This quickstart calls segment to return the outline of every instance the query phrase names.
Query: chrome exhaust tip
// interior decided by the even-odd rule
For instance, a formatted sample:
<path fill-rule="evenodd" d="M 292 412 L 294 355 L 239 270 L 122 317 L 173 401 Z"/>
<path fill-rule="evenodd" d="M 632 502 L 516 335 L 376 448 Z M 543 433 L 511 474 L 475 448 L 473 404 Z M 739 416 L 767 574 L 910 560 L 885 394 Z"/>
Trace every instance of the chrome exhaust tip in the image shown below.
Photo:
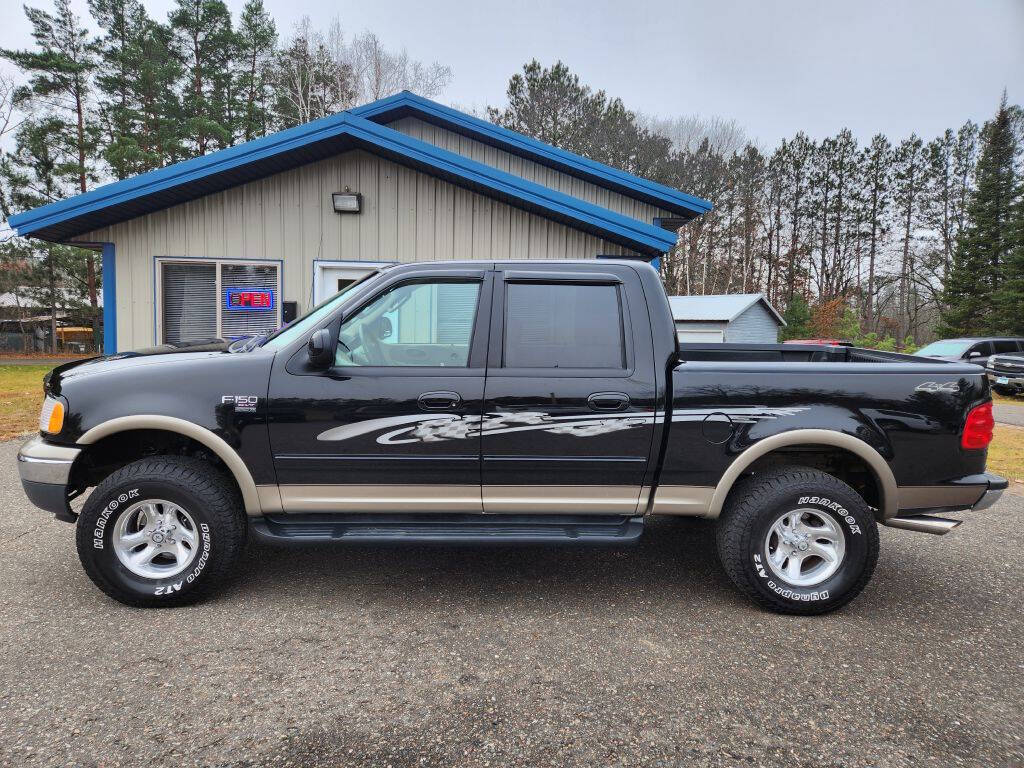
<path fill-rule="evenodd" d="M 882 521 L 884 526 L 937 535 L 944 535 L 960 525 L 963 521 L 921 514 L 916 515 L 906 515 L 893 517 Z"/>

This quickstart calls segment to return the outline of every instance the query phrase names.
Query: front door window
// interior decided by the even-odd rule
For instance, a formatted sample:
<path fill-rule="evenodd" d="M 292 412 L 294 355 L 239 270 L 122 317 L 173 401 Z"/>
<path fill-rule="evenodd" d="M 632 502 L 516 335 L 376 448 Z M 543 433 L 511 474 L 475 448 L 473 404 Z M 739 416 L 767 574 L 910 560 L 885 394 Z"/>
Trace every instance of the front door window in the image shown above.
<path fill-rule="evenodd" d="M 393 367 L 399 366 L 467 367 L 480 290 L 480 283 L 463 281 L 412 282 L 397 286 L 376 299 L 341 325 L 335 361 L 338 367 L 364 366 Z"/>

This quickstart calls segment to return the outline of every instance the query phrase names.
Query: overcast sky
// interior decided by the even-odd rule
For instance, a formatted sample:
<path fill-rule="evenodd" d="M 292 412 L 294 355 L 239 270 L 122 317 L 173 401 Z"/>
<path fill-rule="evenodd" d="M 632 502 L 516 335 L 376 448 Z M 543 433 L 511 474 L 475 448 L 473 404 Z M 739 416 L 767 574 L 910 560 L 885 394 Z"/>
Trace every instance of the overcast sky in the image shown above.
<path fill-rule="evenodd" d="M 503 103 L 508 77 L 534 56 L 547 65 L 560 57 L 587 83 L 622 98 L 629 108 L 664 117 L 695 114 L 733 118 L 766 147 L 801 129 L 818 139 L 848 125 L 863 140 L 880 131 L 895 139 L 915 131 L 928 138 L 969 118 L 981 122 L 994 112 L 1004 86 L 1013 102 L 1024 103 L 1024 0 L 760 0 L 666 0 L 474 1 L 422 0 L 365 0 L 359 3 L 330 0 L 264 0 L 284 37 L 303 14 L 324 27 L 337 14 L 349 35 L 370 28 L 390 47 L 406 47 L 413 57 L 450 64 L 455 78 L 441 101 L 475 108 Z M 30 44 L 29 27 L 15 0 L 1 0 L 0 46 L 17 48 Z M 152 15 L 164 19 L 174 0 L 144 0 Z M 236 13 L 245 0 L 227 0 Z M 72 0 L 84 15 L 86 0 Z M 32 0 L 31 4 L 47 6 L 50 0 Z"/>

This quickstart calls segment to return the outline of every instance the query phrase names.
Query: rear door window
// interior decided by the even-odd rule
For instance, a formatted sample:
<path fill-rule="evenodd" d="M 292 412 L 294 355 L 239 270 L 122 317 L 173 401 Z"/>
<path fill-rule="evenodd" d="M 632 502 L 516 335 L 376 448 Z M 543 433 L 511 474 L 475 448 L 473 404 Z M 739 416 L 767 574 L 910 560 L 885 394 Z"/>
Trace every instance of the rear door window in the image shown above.
<path fill-rule="evenodd" d="M 1010 353 L 1018 351 L 1018 343 L 1013 340 L 998 340 L 993 342 L 994 353 L 997 354 L 1006 353 Z"/>
<path fill-rule="evenodd" d="M 508 283 L 507 287 L 503 363 L 506 368 L 541 368 L 626 369 L 626 363 L 621 302 L 618 286 L 559 283 Z"/>

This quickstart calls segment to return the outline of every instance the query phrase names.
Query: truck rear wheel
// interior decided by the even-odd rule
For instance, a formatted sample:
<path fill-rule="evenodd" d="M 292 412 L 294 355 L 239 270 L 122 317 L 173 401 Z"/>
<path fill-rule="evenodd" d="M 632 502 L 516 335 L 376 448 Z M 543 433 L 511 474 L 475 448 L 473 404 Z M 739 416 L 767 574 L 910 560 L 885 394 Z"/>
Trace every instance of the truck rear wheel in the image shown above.
<path fill-rule="evenodd" d="M 80 560 L 90 578 L 106 594 L 124 604 L 139 607 L 170 607 L 200 600 L 228 576 L 244 547 L 247 523 L 235 488 L 209 464 L 189 457 L 160 456 L 139 460 L 116 471 L 97 486 L 87 500 L 77 522 L 76 541 Z"/>
<path fill-rule="evenodd" d="M 760 606 L 781 613 L 808 615 L 830 612 L 852 600 L 869 581 L 877 561 L 879 546 L 877 525 L 868 504 L 850 486 L 833 476 L 811 468 L 785 467 L 754 476 L 733 490 L 718 521 L 717 542 L 722 567 L 739 590 Z"/>

